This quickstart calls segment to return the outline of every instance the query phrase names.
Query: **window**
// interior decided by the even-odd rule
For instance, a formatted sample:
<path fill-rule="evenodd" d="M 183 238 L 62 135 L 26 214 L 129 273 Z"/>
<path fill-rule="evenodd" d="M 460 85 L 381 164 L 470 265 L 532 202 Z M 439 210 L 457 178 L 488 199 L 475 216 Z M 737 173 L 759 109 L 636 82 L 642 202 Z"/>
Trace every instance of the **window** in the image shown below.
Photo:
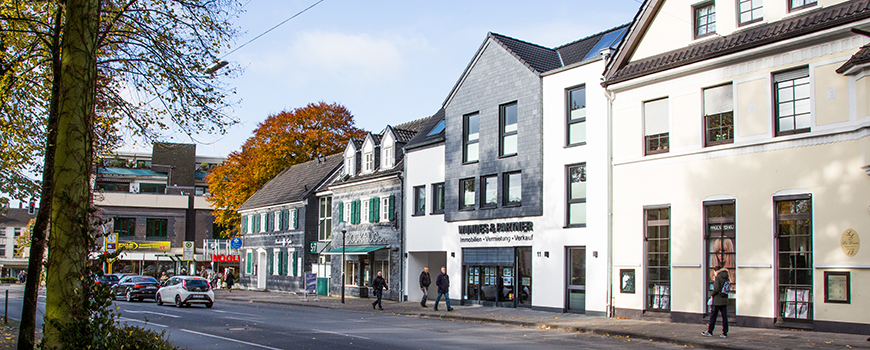
<path fill-rule="evenodd" d="M 572 227 L 585 227 L 586 223 L 586 164 L 569 165 L 567 169 L 567 226 Z"/>
<path fill-rule="evenodd" d="M 500 130 L 501 134 L 501 149 L 500 156 L 508 156 L 517 154 L 517 142 L 518 138 L 517 131 L 518 122 L 517 107 L 517 103 L 514 102 L 509 104 L 500 106 L 500 122 L 501 126 Z"/>
<path fill-rule="evenodd" d="M 371 201 L 368 199 L 364 200 L 362 200 L 362 213 L 363 217 L 362 218 L 363 222 L 371 222 L 370 215 L 370 206 L 369 206 Z"/>
<path fill-rule="evenodd" d="M 390 221 L 393 219 L 391 215 L 393 211 L 392 207 L 394 204 L 394 196 L 388 197 L 381 197 L 380 201 L 381 209 L 381 221 L 384 222 Z M 421 212 L 425 215 L 425 210 Z"/>
<path fill-rule="evenodd" d="M 367 172 L 372 172 L 374 168 L 374 157 L 373 152 L 366 152 L 364 158 L 365 158 L 364 171 Z"/>
<path fill-rule="evenodd" d="M 706 222 L 705 229 L 705 235 L 707 254 L 707 271 L 716 266 L 727 268 L 732 286 L 732 290 L 729 294 L 728 307 L 729 317 L 735 316 L 737 291 L 736 245 L 735 200 L 730 200 L 704 202 L 704 213 Z M 707 286 L 708 297 L 712 297 L 714 278 L 710 273 L 705 273 Z"/>
<path fill-rule="evenodd" d="M 146 219 L 146 237 L 167 237 L 168 225 L 168 219 L 150 219 Z"/>
<path fill-rule="evenodd" d="M 142 183 L 140 184 L 139 185 L 139 192 L 142 193 L 157 193 L 161 194 L 165 193 L 166 184 L 152 184 Z"/>
<path fill-rule="evenodd" d="M 812 201 L 810 195 L 783 197 L 775 198 L 776 218 L 776 245 L 777 253 L 776 257 L 778 300 L 778 321 L 786 320 L 791 321 L 812 320 L 813 280 L 813 245 Z"/>
<path fill-rule="evenodd" d="M 359 261 L 355 260 L 347 260 L 345 263 L 345 282 L 344 280 L 345 285 L 359 285 L 359 276 L 360 272 L 359 267 Z"/>
<path fill-rule="evenodd" d="M 393 149 L 394 151 L 393 145 L 386 145 L 388 146 L 384 147 L 382 152 L 383 156 L 382 164 L 381 168 L 383 169 L 387 169 L 391 168 L 394 164 L 394 156 Z"/>
<path fill-rule="evenodd" d="M 279 248 L 274 248 L 269 257 L 272 263 L 270 270 L 272 275 L 280 275 L 282 272 L 282 266 L 281 261 L 283 257 Z"/>
<path fill-rule="evenodd" d="M 101 182 L 96 182 L 95 190 L 99 191 L 110 192 L 129 192 L 130 187 L 129 183 L 109 182 L 99 181 Z"/>
<path fill-rule="evenodd" d="M 464 132 L 463 147 L 464 163 L 478 162 L 479 158 L 479 113 L 474 113 L 464 116 Z"/>
<path fill-rule="evenodd" d="M 421 215 L 425 215 L 425 186 L 415 186 L 414 189 L 414 215 L 417 216 Z"/>
<path fill-rule="evenodd" d="M 351 175 L 351 176 L 355 174 L 354 165 L 354 157 L 352 156 L 346 156 L 345 159 L 344 167 L 344 171 L 346 175 Z"/>
<path fill-rule="evenodd" d="M 733 93 L 732 84 L 721 85 L 721 86 L 704 89 L 704 105 L 705 145 L 710 146 L 722 144 L 733 143 Z"/>
<path fill-rule="evenodd" d="M 349 224 L 353 223 L 352 222 L 351 216 L 352 212 L 352 208 L 353 202 L 348 202 L 343 204 L 344 208 L 343 213 L 344 219 L 343 221 Z"/>
<path fill-rule="evenodd" d="M 121 218 L 117 217 L 113 219 L 113 231 L 118 233 L 120 236 L 124 236 L 128 237 L 135 236 L 136 218 Z"/>
<path fill-rule="evenodd" d="M 445 205 L 445 198 L 444 183 L 437 183 L 431 185 L 432 193 L 432 214 L 440 214 L 444 213 Z"/>
<path fill-rule="evenodd" d="M 652 310 L 670 311 L 670 238 L 669 207 L 663 208 L 648 208 L 644 209 L 645 219 L 645 234 L 647 263 L 646 274 L 647 287 L 646 292 L 646 308 Z"/>
<path fill-rule="evenodd" d="M 817 4 L 817 0 L 789 0 L 789 11 L 801 9 L 809 7 L 814 6 Z"/>
<path fill-rule="evenodd" d="M 645 151 L 646 155 L 662 153 L 667 153 L 669 146 L 668 99 L 664 98 L 659 100 L 649 101 L 644 103 L 644 122 L 645 144 Z"/>
<path fill-rule="evenodd" d="M 445 125 L 445 121 L 446 120 L 442 119 L 436 125 L 427 135 L 427 136 L 431 136 L 436 135 L 444 131 Z"/>
<path fill-rule="evenodd" d="M 738 3 L 739 20 L 739 24 L 742 25 L 752 23 L 763 20 L 763 0 L 739 0 Z"/>
<path fill-rule="evenodd" d="M 567 108 L 568 112 L 567 119 L 567 146 L 586 144 L 586 103 L 585 86 L 567 90 L 567 96 L 568 104 Z"/>
<path fill-rule="evenodd" d="M 510 173 L 504 174 L 503 188 L 504 192 L 503 196 L 504 206 L 516 206 L 521 205 L 522 195 L 522 179 L 521 172 Z"/>
<path fill-rule="evenodd" d="M 481 201 L 480 208 L 495 208 L 497 205 L 497 199 L 498 187 L 497 178 L 494 174 L 490 176 L 482 177 L 481 180 Z"/>
<path fill-rule="evenodd" d="M 714 2 L 708 2 L 694 7 L 695 33 L 695 38 L 705 37 L 716 33 L 716 21 L 715 6 Z"/>
<path fill-rule="evenodd" d="M 331 240 L 332 218 L 332 202 L 331 197 L 321 197 L 319 201 L 319 211 L 318 234 L 318 240 L 323 241 L 327 241 Z"/>
<path fill-rule="evenodd" d="M 774 74 L 776 109 L 776 136 L 806 132 L 810 132 L 811 119 L 809 73 L 807 66 L 795 70 Z"/>
<path fill-rule="evenodd" d="M 241 218 L 241 233 L 244 234 L 249 232 L 249 228 L 248 221 L 249 216 L 242 215 Z"/>
<path fill-rule="evenodd" d="M 475 179 L 471 178 L 472 179 L 466 179 L 460 180 L 460 210 L 469 210 L 474 209 L 475 203 Z"/>

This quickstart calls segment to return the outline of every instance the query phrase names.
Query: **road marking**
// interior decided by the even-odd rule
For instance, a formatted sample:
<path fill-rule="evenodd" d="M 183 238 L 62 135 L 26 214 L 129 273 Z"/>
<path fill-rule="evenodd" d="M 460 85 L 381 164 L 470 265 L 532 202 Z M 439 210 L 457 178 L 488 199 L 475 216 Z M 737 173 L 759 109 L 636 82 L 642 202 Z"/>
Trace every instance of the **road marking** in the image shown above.
<path fill-rule="evenodd" d="M 178 330 L 198 335 L 205 336 L 230 341 L 242 344 L 259 347 L 267 349 L 276 350 L 281 350 L 283 349 L 268 346 L 249 342 L 247 342 L 230 338 L 209 334 L 190 330 L 182 329 Z"/>
<path fill-rule="evenodd" d="M 119 320 L 124 321 L 130 321 L 143 323 L 147 325 L 151 325 L 161 327 L 166 328 L 169 326 L 140 320 L 123 317 L 120 317 Z"/>
<path fill-rule="evenodd" d="M 150 311 L 140 311 L 126 310 L 123 312 L 134 313 L 134 314 L 141 313 L 145 313 L 152 314 L 169 317 L 176 318 L 182 317 L 181 316 L 169 314 L 162 313 Z"/>
<path fill-rule="evenodd" d="M 261 315 L 258 315 L 252 314 L 233 312 L 220 310 L 212 310 L 212 312 L 220 313 L 233 314 L 240 315 L 257 317 Z"/>
<path fill-rule="evenodd" d="M 342 333 L 330 331 L 326 331 L 322 330 L 312 329 L 314 331 L 320 333 L 324 333 L 337 335 L 349 337 L 371 340 L 371 338 L 369 338 L 361 336 L 354 335 Z"/>

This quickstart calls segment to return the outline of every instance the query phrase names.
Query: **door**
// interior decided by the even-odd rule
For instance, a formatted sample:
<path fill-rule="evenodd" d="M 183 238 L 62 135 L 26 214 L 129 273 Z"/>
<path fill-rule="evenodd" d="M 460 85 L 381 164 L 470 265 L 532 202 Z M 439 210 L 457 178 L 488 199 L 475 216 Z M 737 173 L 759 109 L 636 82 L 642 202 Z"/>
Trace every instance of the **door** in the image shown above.
<path fill-rule="evenodd" d="M 576 248 L 568 248 L 567 257 L 567 308 L 568 312 L 581 313 L 585 313 L 585 296 L 586 286 L 585 282 L 586 268 L 586 254 L 585 247 L 578 247 Z"/>
<path fill-rule="evenodd" d="M 812 323 L 813 317 L 813 244 L 812 200 L 809 195 L 776 198 L 776 242 L 777 252 L 776 261 L 777 283 L 777 323 Z"/>
<path fill-rule="evenodd" d="M 267 265 L 266 251 L 258 251 L 257 268 L 256 275 L 257 273 L 257 289 L 266 289 Z"/>
<path fill-rule="evenodd" d="M 517 305 L 520 306 L 531 307 L 532 303 L 532 254 L 531 247 L 522 247 L 517 249 L 517 281 L 516 295 Z"/>

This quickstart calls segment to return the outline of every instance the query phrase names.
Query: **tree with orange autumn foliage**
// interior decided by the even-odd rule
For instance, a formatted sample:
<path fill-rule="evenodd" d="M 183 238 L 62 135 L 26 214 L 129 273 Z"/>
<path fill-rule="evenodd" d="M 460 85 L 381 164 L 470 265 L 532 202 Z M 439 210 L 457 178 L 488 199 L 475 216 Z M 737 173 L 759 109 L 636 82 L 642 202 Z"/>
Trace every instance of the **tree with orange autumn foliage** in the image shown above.
<path fill-rule="evenodd" d="M 207 178 L 210 195 L 207 200 L 214 206 L 215 222 L 225 228 L 223 236 L 231 236 L 237 232 L 240 224 L 240 216 L 236 210 L 251 196 L 266 183 L 286 167 L 342 151 L 350 138 L 364 138 L 364 131 L 355 127 L 353 117 L 348 109 L 337 103 L 330 104 L 320 102 L 309 104 L 305 107 L 283 112 L 270 116 L 255 129 L 252 137 L 247 140 L 239 151 L 232 152 L 224 163 L 213 169 Z"/>

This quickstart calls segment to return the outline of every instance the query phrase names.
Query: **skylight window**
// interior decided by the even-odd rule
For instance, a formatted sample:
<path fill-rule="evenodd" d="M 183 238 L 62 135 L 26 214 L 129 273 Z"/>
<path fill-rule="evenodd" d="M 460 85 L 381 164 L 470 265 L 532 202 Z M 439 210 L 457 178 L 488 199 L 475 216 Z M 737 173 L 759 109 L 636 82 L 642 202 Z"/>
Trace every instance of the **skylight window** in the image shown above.
<path fill-rule="evenodd" d="M 583 60 L 589 59 L 600 55 L 600 50 L 607 48 L 616 48 L 621 41 L 625 33 L 626 33 L 627 27 L 605 34 L 598 42 L 588 53 Z"/>
<path fill-rule="evenodd" d="M 426 135 L 428 136 L 432 136 L 440 133 L 444 130 L 445 126 L 445 120 L 443 119 Z"/>

